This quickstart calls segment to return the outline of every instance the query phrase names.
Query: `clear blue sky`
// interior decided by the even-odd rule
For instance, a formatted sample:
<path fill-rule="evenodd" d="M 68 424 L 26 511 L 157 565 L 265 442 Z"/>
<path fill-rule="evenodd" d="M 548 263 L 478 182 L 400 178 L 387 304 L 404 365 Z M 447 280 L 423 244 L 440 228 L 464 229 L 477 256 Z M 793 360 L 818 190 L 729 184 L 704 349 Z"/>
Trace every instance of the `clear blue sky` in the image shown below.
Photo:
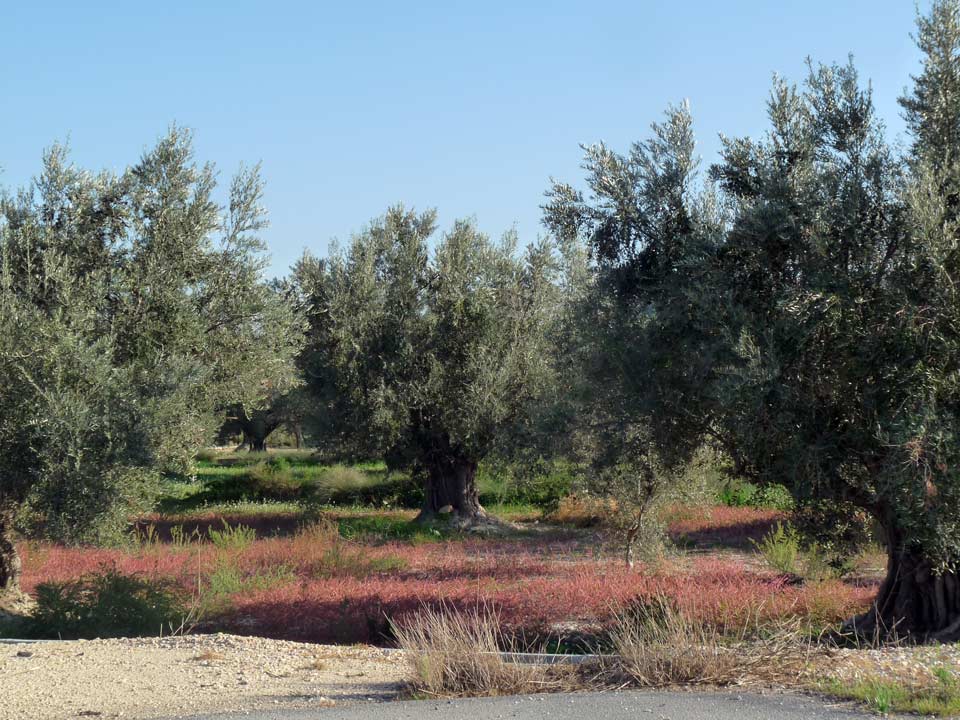
<path fill-rule="evenodd" d="M 539 207 L 550 176 L 579 180 L 580 144 L 603 140 L 619 149 L 646 136 L 648 124 L 671 102 L 690 99 L 704 162 L 715 159 L 718 133 L 754 136 L 765 129 L 764 104 L 774 70 L 792 80 L 803 79 L 805 57 L 842 62 L 852 52 L 863 77 L 873 81 L 876 104 L 894 136 L 904 131 L 895 100 L 919 65 L 911 38 L 914 16 L 913 0 L 709 0 L 554 2 L 243 2 L 97 2 L 6 2 L 0 15 L 0 185 L 19 186 L 36 174 L 42 150 L 54 141 L 69 139 L 75 161 L 87 167 L 120 169 L 136 159 L 173 121 L 194 129 L 199 159 L 216 161 L 225 181 L 240 163 L 262 161 L 271 225 L 265 236 L 273 256 L 272 273 L 283 275 L 305 246 L 322 255 L 332 237 L 345 239 L 392 203 L 438 208 L 444 227 L 457 217 L 475 215 L 482 229 L 496 235 L 515 224 L 523 241 L 542 233 Z"/>

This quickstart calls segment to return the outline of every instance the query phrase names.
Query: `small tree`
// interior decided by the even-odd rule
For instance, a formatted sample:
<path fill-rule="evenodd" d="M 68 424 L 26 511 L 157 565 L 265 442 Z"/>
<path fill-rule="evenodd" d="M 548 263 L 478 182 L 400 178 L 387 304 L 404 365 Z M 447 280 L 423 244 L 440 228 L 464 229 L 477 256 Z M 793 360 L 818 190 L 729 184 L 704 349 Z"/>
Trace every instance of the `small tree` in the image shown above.
<path fill-rule="evenodd" d="M 17 593 L 20 563 L 11 537 L 16 517 L 50 537 L 70 541 L 101 540 L 122 528 L 130 513 L 151 497 L 151 484 L 161 469 L 185 467 L 200 444 L 212 433 L 216 407 L 253 398 L 263 379 L 288 364 L 301 343 L 294 316 L 262 280 L 262 246 L 255 233 L 263 226 L 262 187 L 255 171 L 242 171 L 231 184 L 228 208 L 213 203 L 214 169 L 194 163 L 189 135 L 176 127 L 124 175 L 93 175 L 71 166 L 62 147 L 47 153 L 43 172 L 31 187 L 0 201 L 0 407 L 0 580 L 0 589 L 9 596 Z"/>
<path fill-rule="evenodd" d="M 433 254 L 428 247 L 435 227 L 434 212 L 418 214 L 397 207 L 355 237 L 347 250 L 321 262 L 305 256 L 295 273 L 302 292 L 310 301 L 311 326 L 303 361 L 308 385 L 335 420 L 332 430 L 358 452 L 410 459 L 423 474 L 426 492 L 421 518 L 429 518 L 448 505 L 462 523 L 473 523 L 486 517 L 477 497 L 476 474 L 478 463 L 493 447 L 508 426 L 525 413 L 550 365 L 542 323 L 552 291 L 553 253 L 546 242 L 528 248 L 523 260 L 516 257 L 516 239 L 509 233 L 500 244 L 493 243 L 470 222 L 460 221 L 440 239 Z"/>

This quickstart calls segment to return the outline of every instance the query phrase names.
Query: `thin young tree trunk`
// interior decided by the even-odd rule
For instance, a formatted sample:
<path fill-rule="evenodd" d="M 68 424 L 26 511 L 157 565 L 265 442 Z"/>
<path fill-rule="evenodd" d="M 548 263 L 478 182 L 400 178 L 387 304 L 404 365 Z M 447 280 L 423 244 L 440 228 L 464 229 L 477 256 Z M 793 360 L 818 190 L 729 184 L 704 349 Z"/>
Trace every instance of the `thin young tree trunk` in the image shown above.
<path fill-rule="evenodd" d="M 634 549 L 637 536 L 641 526 L 641 521 L 638 517 L 635 522 L 631 524 L 627 530 L 625 539 L 626 543 L 625 554 L 625 561 L 628 568 L 633 570 L 634 566 Z"/>

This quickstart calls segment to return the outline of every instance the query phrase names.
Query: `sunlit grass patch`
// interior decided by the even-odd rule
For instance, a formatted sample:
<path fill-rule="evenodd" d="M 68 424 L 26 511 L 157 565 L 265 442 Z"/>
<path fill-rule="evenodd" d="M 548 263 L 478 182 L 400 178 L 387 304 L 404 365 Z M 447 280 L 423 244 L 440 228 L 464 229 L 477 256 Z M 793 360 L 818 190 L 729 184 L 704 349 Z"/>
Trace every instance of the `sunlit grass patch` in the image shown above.
<path fill-rule="evenodd" d="M 850 680 L 831 679 L 818 684 L 817 689 L 832 696 L 859 701 L 878 713 L 886 714 L 893 712 L 945 717 L 960 715 L 960 688 L 957 683 L 955 671 L 943 669 L 941 673 L 935 673 L 930 684 L 918 685 L 903 681 L 877 678 Z"/>

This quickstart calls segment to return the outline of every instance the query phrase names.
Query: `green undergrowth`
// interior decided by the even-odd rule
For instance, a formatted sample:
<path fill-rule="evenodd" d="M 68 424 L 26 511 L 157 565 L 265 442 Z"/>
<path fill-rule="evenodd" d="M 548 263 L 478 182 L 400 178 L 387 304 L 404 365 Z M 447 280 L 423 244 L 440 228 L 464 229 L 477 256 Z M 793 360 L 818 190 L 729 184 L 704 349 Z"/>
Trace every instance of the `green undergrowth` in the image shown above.
<path fill-rule="evenodd" d="M 367 542 L 406 541 L 415 544 L 438 541 L 460 535 L 441 519 L 426 523 L 414 523 L 407 516 L 392 514 L 365 514 L 338 518 L 339 535 L 345 539 Z"/>
<path fill-rule="evenodd" d="M 306 451 L 274 451 L 263 453 L 204 451 L 196 457 L 192 475 L 168 476 L 157 509 L 164 513 L 178 513 L 232 503 L 255 502 L 291 502 L 328 506 L 356 506 L 409 509 L 419 508 L 423 501 L 422 483 L 405 471 L 389 471 L 384 462 L 329 463 Z M 557 462 L 538 461 L 523 467 L 500 464 L 481 464 L 476 478 L 482 505 L 516 508 L 515 514 L 529 518 L 532 509 L 542 514 L 555 508 L 561 499 L 570 493 L 574 483 L 574 473 L 569 465 Z"/>
<path fill-rule="evenodd" d="M 820 683 L 817 689 L 829 695 L 861 702 L 877 713 L 913 713 L 925 716 L 950 717 L 960 715 L 960 682 L 956 671 L 943 667 L 932 669 L 931 683 L 924 685 L 913 685 L 903 682 L 867 678 L 854 681 L 842 681 L 835 679 Z"/>
<path fill-rule="evenodd" d="M 196 620 L 205 620 L 227 612 L 232 608 L 232 598 L 239 595 L 273 588 L 294 582 L 296 577 L 292 569 L 286 565 L 280 565 L 254 572 L 245 572 L 227 558 L 218 558 L 215 568 L 201 579 L 197 601 Z"/>
<path fill-rule="evenodd" d="M 150 578 L 121 573 L 115 569 L 104 567 L 99 572 L 89 573 L 73 581 L 43 583 L 37 586 L 35 593 L 36 606 L 23 627 L 28 637 L 63 639 L 82 639 L 141 636 L 154 636 L 182 631 L 191 613 L 188 600 L 181 589 L 172 581 L 162 578 Z"/>

